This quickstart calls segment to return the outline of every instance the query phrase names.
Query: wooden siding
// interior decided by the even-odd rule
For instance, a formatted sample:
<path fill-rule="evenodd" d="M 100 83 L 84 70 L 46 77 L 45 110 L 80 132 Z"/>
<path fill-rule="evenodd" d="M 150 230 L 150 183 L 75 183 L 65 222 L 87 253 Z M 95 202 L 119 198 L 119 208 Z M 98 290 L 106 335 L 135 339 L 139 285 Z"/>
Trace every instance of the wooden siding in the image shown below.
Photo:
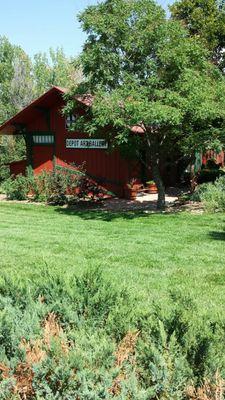
<path fill-rule="evenodd" d="M 119 150 L 89 149 L 74 149 L 66 148 L 66 139 L 70 138 L 83 139 L 89 136 L 79 132 L 67 132 L 65 124 L 65 118 L 62 114 L 63 100 L 59 100 L 51 107 L 48 121 L 44 112 L 40 111 L 39 115 L 27 125 L 28 134 L 32 135 L 32 132 L 39 133 L 47 131 L 55 135 L 55 145 L 40 145 L 32 145 L 32 164 L 35 173 L 40 173 L 43 169 L 48 170 L 53 170 L 53 157 L 55 157 L 55 164 L 58 165 L 68 167 L 72 164 L 83 165 L 88 175 L 94 179 L 107 189 L 116 193 L 117 195 L 122 196 L 124 185 L 134 177 L 139 177 L 140 168 L 138 163 L 133 163 L 121 157 Z"/>

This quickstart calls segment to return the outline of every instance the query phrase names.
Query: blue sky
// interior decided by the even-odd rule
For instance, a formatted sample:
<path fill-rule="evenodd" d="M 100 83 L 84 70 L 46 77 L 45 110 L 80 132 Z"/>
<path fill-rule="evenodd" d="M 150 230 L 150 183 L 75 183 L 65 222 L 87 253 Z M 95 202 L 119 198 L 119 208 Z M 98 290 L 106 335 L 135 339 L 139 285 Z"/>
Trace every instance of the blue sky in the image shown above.
<path fill-rule="evenodd" d="M 76 19 L 77 13 L 81 11 L 88 5 L 96 4 L 98 0 L 0 0 L 1 4 L 0 23 L 0 35 L 8 37 L 13 44 L 21 45 L 24 50 L 31 56 L 40 51 L 47 51 L 51 47 L 55 48 L 62 45 L 67 55 L 73 56 L 78 54 L 81 50 L 85 37 Z M 159 3 L 165 7 L 172 1 L 170 0 L 158 0 Z"/>

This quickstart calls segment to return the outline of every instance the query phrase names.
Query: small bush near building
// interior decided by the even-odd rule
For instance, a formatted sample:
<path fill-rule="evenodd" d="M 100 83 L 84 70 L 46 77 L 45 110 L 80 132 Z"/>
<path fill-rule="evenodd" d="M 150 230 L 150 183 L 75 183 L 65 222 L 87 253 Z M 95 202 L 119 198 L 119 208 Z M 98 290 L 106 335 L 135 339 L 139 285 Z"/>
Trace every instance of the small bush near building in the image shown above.
<path fill-rule="evenodd" d="M 10 170 L 9 166 L 1 165 L 0 163 L 0 184 L 10 177 Z"/>
<path fill-rule="evenodd" d="M 66 204 L 67 200 L 66 196 L 69 190 L 71 190 L 75 196 L 75 189 L 79 184 L 79 177 L 77 173 L 71 174 L 64 171 L 59 171 L 55 170 L 57 171 L 49 172 L 44 171 L 39 175 L 33 177 L 33 183 L 31 189 L 31 195 L 33 195 L 34 200 L 38 201 L 42 201 L 53 204 Z"/>
<path fill-rule="evenodd" d="M 225 211 L 225 176 L 222 176 L 215 181 L 215 183 L 206 183 L 198 186 L 196 190 L 192 196 L 192 200 L 195 201 L 200 201 L 204 203 L 206 210 L 211 212 L 220 211 Z"/>
<path fill-rule="evenodd" d="M 26 200 L 29 192 L 29 179 L 23 175 L 19 175 L 15 177 L 11 177 L 5 180 L 1 186 L 3 191 L 4 191 L 8 199 L 13 200 Z"/>
<path fill-rule="evenodd" d="M 2 185 L 2 189 L 9 200 L 22 200 L 31 199 L 40 202 L 46 202 L 49 204 L 62 205 L 68 203 L 75 203 L 81 200 L 98 200 L 104 197 L 108 192 L 102 188 L 94 181 L 86 175 L 82 167 L 80 167 L 75 170 L 63 168 L 56 169 L 52 172 L 48 171 L 44 171 L 38 175 L 34 175 L 32 169 L 27 169 L 27 176 L 20 175 L 9 177 Z"/>

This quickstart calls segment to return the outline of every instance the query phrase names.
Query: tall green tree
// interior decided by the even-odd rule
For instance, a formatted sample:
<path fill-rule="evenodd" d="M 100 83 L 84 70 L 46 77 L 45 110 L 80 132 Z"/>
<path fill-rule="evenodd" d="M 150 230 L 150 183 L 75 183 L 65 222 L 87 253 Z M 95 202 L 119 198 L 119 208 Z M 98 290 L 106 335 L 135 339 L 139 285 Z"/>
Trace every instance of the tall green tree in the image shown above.
<path fill-rule="evenodd" d="M 0 124 L 27 105 L 36 97 L 42 94 L 53 85 L 70 87 L 72 83 L 81 81 L 82 77 L 81 71 L 77 66 L 76 60 L 66 57 L 62 48 L 54 50 L 50 49 L 49 54 L 39 53 L 34 56 L 34 60 L 31 60 L 21 47 L 11 44 L 6 37 L 0 37 Z"/>
<path fill-rule="evenodd" d="M 0 123 L 1 123 L 25 106 L 33 97 L 32 72 L 32 65 L 31 61 L 21 47 L 12 45 L 6 37 L 0 37 Z"/>
<path fill-rule="evenodd" d="M 20 46 L 16 46 L 10 43 L 6 37 L 0 37 L 0 124 L 22 109 L 25 106 L 33 99 L 34 94 L 32 76 L 32 64 L 30 59 Z M 14 160 L 21 159 L 25 154 L 25 143 L 23 137 L 16 137 L 0 136 L 0 179 L 1 179 L 7 176 L 7 169 L 3 165 Z"/>
<path fill-rule="evenodd" d="M 79 82 L 82 80 L 82 76 L 81 69 L 77 68 L 76 60 L 66 57 L 66 56 L 62 48 L 57 48 L 56 50 L 50 49 L 49 54 L 43 53 L 39 53 L 34 56 L 33 70 L 35 90 L 35 95 L 38 96 L 42 94 L 47 90 L 53 85 L 61 86 L 63 87 L 70 88 L 73 82 Z"/>
<path fill-rule="evenodd" d="M 224 52 L 225 42 L 225 4 L 224 0 L 178 0 L 170 7 L 172 18 L 179 20 L 185 25 L 191 35 L 199 36 L 202 40 L 204 45 L 209 49 L 212 60 L 223 70 L 225 66 Z"/>
<path fill-rule="evenodd" d="M 114 132 L 114 143 L 118 144 L 131 142 L 130 126 L 139 125 L 143 130 L 142 140 L 149 153 L 152 172 L 158 189 L 158 208 L 165 208 L 165 188 L 160 172 L 160 160 L 168 154 L 172 154 L 176 147 L 189 157 L 199 147 L 213 139 L 221 139 L 224 131 L 225 111 L 225 81 L 220 71 L 207 61 L 208 57 L 207 51 L 195 37 L 190 37 L 189 32 L 176 21 L 167 20 L 164 10 L 152 0 L 106 0 L 94 6 L 90 6 L 78 17 L 86 34 L 87 38 L 81 58 L 86 81 L 75 92 L 94 94 L 94 105 L 88 109 L 84 117 L 80 118 L 79 123 L 91 136 L 108 126 L 108 131 Z M 71 98 L 65 111 L 67 112 L 76 105 Z"/>

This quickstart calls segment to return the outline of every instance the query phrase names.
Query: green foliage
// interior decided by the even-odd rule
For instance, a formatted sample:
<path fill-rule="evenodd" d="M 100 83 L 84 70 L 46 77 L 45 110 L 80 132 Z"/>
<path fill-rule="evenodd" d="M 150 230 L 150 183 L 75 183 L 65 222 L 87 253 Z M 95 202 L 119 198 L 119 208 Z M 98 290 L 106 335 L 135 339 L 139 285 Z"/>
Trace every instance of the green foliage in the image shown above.
<path fill-rule="evenodd" d="M 24 137 L 20 135 L 18 135 L 13 137 L 11 136 L 6 136 L 0 137 L 0 182 L 5 180 L 5 179 L 9 178 L 10 174 L 10 170 L 8 165 L 7 164 L 13 161 L 18 161 L 24 159 L 25 157 L 26 150 Z"/>
<path fill-rule="evenodd" d="M 44 171 L 40 174 L 36 176 L 34 176 L 32 169 L 28 168 L 26 176 L 19 175 L 15 177 L 13 176 L 9 178 L 4 182 L 3 181 L 2 187 L 6 194 L 8 199 L 13 200 L 23 200 L 27 199 L 29 194 L 33 197 L 35 201 L 46 201 L 47 203 L 58 204 L 64 204 L 67 202 L 66 195 L 69 187 L 72 192 L 77 187 L 80 176 L 75 173 L 72 176 L 72 174 L 59 171 L 48 172 Z"/>
<path fill-rule="evenodd" d="M 209 48 L 213 61 L 218 63 L 222 71 L 224 67 L 224 59 L 223 50 L 225 43 L 225 10 L 223 1 L 213 0 L 177 0 L 170 8 L 173 19 L 181 20 L 189 30 L 191 35 L 200 37 L 205 45 Z"/>
<path fill-rule="evenodd" d="M 79 17 L 83 29 L 87 34 L 87 39 L 81 57 L 86 82 L 72 92 L 77 93 L 91 92 L 94 96 L 93 106 L 79 124 L 83 122 L 85 131 L 92 135 L 100 131 L 105 132 L 108 126 L 114 133 L 114 144 L 119 145 L 130 142 L 130 127 L 135 125 L 143 128 L 142 138 L 146 149 L 149 153 L 153 176 L 159 191 L 159 205 L 163 206 L 163 185 L 160 173 L 159 165 L 168 154 L 174 161 L 181 152 L 190 158 L 199 146 L 209 145 L 209 141 L 224 140 L 225 81 L 219 70 L 208 61 L 208 51 L 196 36 L 190 37 L 189 32 L 177 21 L 167 19 L 164 10 L 152 0 L 108 0 L 88 7 Z M 74 106 L 74 101 L 69 101 L 65 111 L 69 112 Z"/>
<path fill-rule="evenodd" d="M 25 386 L 29 388 L 21 363 L 30 368 L 29 362 L 32 358 L 33 386 L 35 393 L 30 399 L 43 399 L 92 398 L 146 400 L 157 398 L 179 399 L 189 385 L 200 388 L 206 379 L 214 385 L 216 370 L 224 380 L 224 330 L 225 325 L 223 307 L 225 294 L 223 266 L 224 232 L 224 214 L 214 214 L 193 215 L 189 213 L 152 214 L 136 212 L 121 213 L 100 211 L 78 211 L 73 209 L 1 202 L 0 207 L 1 233 L 0 248 L 0 394 L 11 400 L 10 391 L 15 385 L 15 377 L 18 366 Z M 2 379 L 2 365 L 10 369 L 9 377 Z M 45 356 L 37 361 L 36 353 L 40 357 L 44 351 Z M 50 325 L 54 335 L 48 335 Z"/>
<path fill-rule="evenodd" d="M 193 382 L 197 386 L 201 384 L 208 375 L 210 380 L 218 367 L 224 374 L 224 359 L 219 359 L 220 346 L 224 345 L 221 341 L 221 328 L 223 331 L 223 324 L 213 320 L 209 321 L 205 318 L 199 320 L 198 315 L 198 308 L 191 298 L 187 296 L 172 293 L 172 297 L 174 301 L 174 307 L 169 315 L 165 315 L 160 307 L 156 306 L 154 316 L 151 322 L 149 320 L 149 328 L 147 333 L 139 343 L 140 349 L 140 356 L 139 361 L 141 369 L 142 378 L 151 390 L 151 398 L 168 399 L 183 399 L 185 382 Z"/>
<path fill-rule="evenodd" d="M 10 170 L 9 166 L 5 165 L 1 165 L 3 166 L 0 166 L 0 187 L 1 187 L 1 183 L 10 177 Z M 0 191 L 1 190 L 3 189 L 0 189 Z"/>
<path fill-rule="evenodd" d="M 163 324 L 159 319 L 158 335 L 157 339 L 153 339 L 154 335 L 146 336 L 140 345 L 140 360 L 139 360 L 141 367 L 142 378 L 146 386 L 149 387 L 149 398 L 168 399 L 184 399 L 184 390 L 185 384 L 191 379 L 191 371 L 186 360 L 181 351 L 177 343 L 175 335 L 168 337 Z"/>
<path fill-rule="evenodd" d="M 33 184 L 32 188 L 34 195 L 35 200 L 40 201 L 45 201 L 49 203 L 56 204 L 66 204 L 66 198 L 67 188 L 71 186 L 71 190 L 77 186 L 77 180 L 75 174 L 72 179 L 70 174 L 60 172 L 56 171 L 51 172 L 43 171 L 41 174 L 33 178 Z"/>
<path fill-rule="evenodd" d="M 98 184 L 90 179 L 85 173 L 83 166 L 78 166 L 75 171 L 68 168 L 57 168 L 53 171 L 48 172 L 44 171 L 40 174 L 32 178 L 31 191 L 34 196 L 34 200 L 39 201 L 45 201 L 49 204 L 56 204 L 61 205 L 69 203 L 71 204 L 76 203 L 81 199 L 97 200 L 103 197 L 106 192 L 105 190 L 98 186 Z"/>
<path fill-rule="evenodd" d="M 202 198 L 202 197 L 204 194 L 208 189 L 209 184 L 208 183 L 205 183 L 198 185 L 196 189 L 192 195 L 190 197 L 191 200 L 194 201 L 200 202 Z"/>
<path fill-rule="evenodd" d="M 99 268 L 98 270 L 94 269 L 93 271 L 89 271 L 80 278 L 79 277 L 76 279 L 76 283 L 78 295 L 76 300 L 77 302 L 77 308 L 79 311 L 79 316 L 83 316 L 85 318 L 95 318 L 96 320 L 99 318 L 104 321 L 107 317 L 109 313 L 111 308 L 115 305 L 118 300 L 115 296 L 116 292 L 114 291 L 112 286 L 110 282 L 105 282 L 102 278 L 102 272 Z"/>
<path fill-rule="evenodd" d="M 0 125 L 32 100 L 33 92 L 31 78 L 31 61 L 21 47 L 12 45 L 6 37 L 0 36 Z M 1 181 L 9 177 L 9 168 L 4 165 L 12 161 L 16 161 L 24 158 L 25 152 L 25 145 L 23 137 L 12 138 L 7 136 L 3 137 L 0 136 L 0 181 Z"/>
<path fill-rule="evenodd" d="M 66 57 L 62 48 L 54 50 L 50 48 L 49 55 L 45 54 L 39 53 L 34 56 L 34 61 L 31 60 L 21 47 L 12 45 L 6 37 L 0 36 L 0 124 L 15 114 L 32 101 L 36 97 L 42 94 L 53 85 L 68 87 L 73 83 L 78 82 L 82 79 L 81 73 L 78 69 L 75 60 Z"/>
<path fill-rule="evenodd" d="M 202 201 L 207 211 L 212 212 L 225 211 L 225 176 L 222 176 L 216 180 L 214 184 L 213 183 L 203 184 L 198 186 L 195 192 L 192 196 L 192 200 L 198 201 Z"/>
<path fill-rule="evenodd" d="M 168 400 L 172 399 L 183 400 L 189 384 L 199 387 L 207 378 L 211 382 L 218 368 L 223 377 L 225 373 L 225 360 L 222 354 L 224 343 L 224 321 L 210 319 L 206 316 L 200 318 L 197 304 L 190 297 L 175 293 L 171 293 L 172 307 L 169 312 L 157 304 L 152 304 L 150 312 L 143 313 L 139 308 L 138 302 L 127 289 L 120 290 L 110 283 L 100 268 L 86 270 L 80 277 L 72 275 L 69 279 L 61 274 L 47 275 L 42 269 L 27 285 L 27 281 L 2 275 L 0 285 L 0 391 L 3 399 L 21 393 L 32 399 L 96 399 L 118 399 L 144 400 L 153 399 Z M 119 337 L 115 336 L 110 322 L 113 318 L 115 324 L 120 328 L 125 311 L 128 315 L 129 326 L 126 331 L 119 328 Z M 136 319 L 132 318 L 132 309 L 135 309 Z"/>
<path fill-rule="evenodd" d="M 28 179 L 24 176 L 23 175 L 19 175 L 15 177 L 11 177 L 5 180 L 2 186 L 3 191 L 6 193 L 8 199 L 13 200 L 26 200 L 29 192 L 29 183 Z"/>
<path fill-rule="evenodd" d="M 69 88 L 73 84 L 79 83 L 82 79 L 82 75 L 81 71 L 77 66 L 76 60 L 71 58 L 67 58 L 62 48 L 57 48 L 56 50 L 50 49 L 49 54 L 43 53 L 37 53 L 34 57 L 33 67 L 34 81 L 34 94 L 37 98 L 39 96 L 49 89 L 53 85 L 60 86 L 65 88 Z"/>
<path fill-rule="evenodd" d="M 155 125 L 160 136 L 160 127 L 173 127 L 185 123 L 198 123 L 218 116 L 218 98 L 217 91 L 225 84 L 218 73 L 207 62 L 207 53 L 196 38 L 189 38 L 188 33 L 179 23 L 166 20 L 163 10 L 152 1 L 141 0 L 135 1 L 114 0 L 103 2 L 96 6 L 90 6 L 80 17 L 83 28 L 89 35 L 81 57 L 89 85 L 98 99 L 94 101 L 92 130 L 95 125 L 102 126 L 112 125 L 118 129 L 124 129 L 127 137 L 128 131 L 125 127 L 143 123 L 144 127 Z M 168 134 L 168 139 L 175 140 L 174 136 L 169 129 Z M 163 136 L 167 132 L 163 129 Z M 224 101 L 223 95 L 220 101 Z"/>
<path fill-rule="evenodd" d="M 12 45 L 6 37 L 0 36 L 0 123 L 2 123 L 8 118 L 18 111 L 32 99 L 32 88 L 30 87 L 31 71 L 31 63 L 29 58 L 21 47 Z"/>
<path fill-rule="evenodd" d="M 39 175 L 34 175 L 32 168 L 27 168 L 26 176 L 19 175 L 17 176 L 12 176 L 6 179 L 1 185 L 1 190 L 6 194 L 8 199 L 13 200 L 21 200 L 32 199 L 33 201 L 44 202 L 54 205 L 63 205 L 68 203 L 72 204 L 82 200 L 89 200 L 96 201 L 104 198 L 104 196 L 110 194 L 103 188 L 102 188 L 94 181 L 87 176 L 84 171 L 83 166 L 79 166 L 74 169 L 60 167 L 56 167 L 53 171 L 43 171 Z"/>

